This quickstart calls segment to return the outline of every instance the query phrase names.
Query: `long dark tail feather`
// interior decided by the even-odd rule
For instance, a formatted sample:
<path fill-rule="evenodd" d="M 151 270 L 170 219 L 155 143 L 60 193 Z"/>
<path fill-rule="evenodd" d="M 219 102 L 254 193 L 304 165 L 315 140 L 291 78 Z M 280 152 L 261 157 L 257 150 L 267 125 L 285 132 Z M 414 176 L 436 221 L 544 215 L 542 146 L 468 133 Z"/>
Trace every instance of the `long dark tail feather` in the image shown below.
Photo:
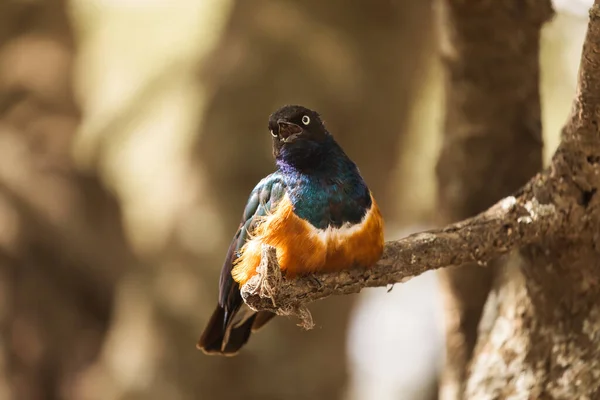
<path fill-rule="evenodd" d="M 206 327 L 197 344 L 197 348 L 210 355 L 220 355 L 231 356 L 236 355 L 243 346 L 248 342 L 250 335 L 260 329 L 276 315 L 274 313 L 263 311 L 255 313 L 251 316 L 239 326 L 231 326 L 231 321 L 232 317 L 226 318 L 226 312 L 224 308 L 218 305 L 212 315 Z"/>
<path fill-rule="evenodd" d="M 220 275 L 219 286 L 219 302 L 197 344 L 197 348 L 207 354 L 224 355 L 235 355 L 247 342 L 251 334 L 262 327 L 276 315 L 269 312 L 254 312 L 244 304 L 238 283 L 234 281 L 231 273 L 234 263 L 236 252 L 242 245 L 245 240 L 245 236 L 240 236 L 245 227 L 243 222 L 239 228 L 231 243 Z"/>
<path fill-rule="evenodd" d="M 222 343 L 225 335 L 226 327 L 224 323 L 225 317 L 225 309 L 218 305 L 214 311 L 201 336 L 197 344 L 197 348 L 198 348 L 207 354 L 213 354 L 221 352 Z"/>
<path fill-rule="evenodd" d="M 256 313 L 251 316 L 239 326 L 234 327 L 230 325 L 230 320 L 225 323 L 225 310 L 221 306 L 217 306 L 210 319 L 197 345 L 198 348 L 207 354 L 231 356 L 236 355 L 239 351 L 247 342 L 253 330 L 252 328 L 259 313 Z"/>
<path fill-rule="evenodd" d="M 256 312 L 247 320 L 240 326 L 233 328 L 230 333 L 225 346 L 222 352 L 223 355 L 227 356 L 231 356 L 236 355 L 239 351 L 247 342 L 251 334 L 252 330 L 252 325 L 257 315 Z"/>

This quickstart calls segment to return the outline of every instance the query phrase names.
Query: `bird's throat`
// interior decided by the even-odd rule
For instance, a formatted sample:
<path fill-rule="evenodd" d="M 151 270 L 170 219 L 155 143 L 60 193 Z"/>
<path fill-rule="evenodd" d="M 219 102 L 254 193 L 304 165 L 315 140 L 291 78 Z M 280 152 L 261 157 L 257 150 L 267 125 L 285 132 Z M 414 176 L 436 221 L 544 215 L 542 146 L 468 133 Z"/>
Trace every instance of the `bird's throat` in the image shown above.
<path fill-rule="evenodd" d="M 295 172 L 306 173 L 331 170 L 332 164 L 336 156 L 336 145 L 327 143 L 327 144 L 310 142 L 296 142 L 288 146 L 283 147 L 276 158 L 277 165 L 284 173 L 289 172 Z"/>

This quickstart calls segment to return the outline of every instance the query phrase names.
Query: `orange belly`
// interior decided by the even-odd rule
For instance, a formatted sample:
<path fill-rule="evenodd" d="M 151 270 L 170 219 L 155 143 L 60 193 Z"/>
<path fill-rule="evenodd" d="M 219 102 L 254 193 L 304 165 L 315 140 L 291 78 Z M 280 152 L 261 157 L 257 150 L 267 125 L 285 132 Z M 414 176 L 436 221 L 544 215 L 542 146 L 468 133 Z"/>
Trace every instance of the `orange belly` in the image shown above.
<path fill-rule="evenodd" d="M 318 271 L 331 271 L 358 266 L 369 267 L 380 259 L 383 249 L 383 221 L 377 205 L 372 196 L 372 206 L 359 224 L 337 228 L 318 229 L 296 215 L 289 197 L 285 195 L 273 213 L 265 217 L 252 233 L 251 238 L 242 248 L 233 268 L 232 275 L 235 281 L 242 285 L 254 275 L 260 262 L 262 243 L 276 247 L 278 260 L 281 270 L 285 271 L 287 278 Z"/>

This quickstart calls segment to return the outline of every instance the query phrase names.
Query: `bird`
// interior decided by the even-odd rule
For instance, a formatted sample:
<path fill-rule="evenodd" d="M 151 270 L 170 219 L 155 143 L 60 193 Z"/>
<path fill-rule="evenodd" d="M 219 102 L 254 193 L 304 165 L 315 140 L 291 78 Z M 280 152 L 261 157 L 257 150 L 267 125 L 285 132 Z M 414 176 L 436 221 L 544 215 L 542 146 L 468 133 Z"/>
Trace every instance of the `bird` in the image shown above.
<path fill-rule="evenodd" d="M 253 311 L 242 300 L 240 289 L 254 275 L 261 260 L 261 249 L 264 244 L 276 248 L 276 257 L 283 275 L 288 279 L 318 272 L 337 271 L 357 266 L 367 268 L 375 264 L 382 255 L 384 242 L 384 222 L 379 208 L 371 191 L 365 182 L 357 166 L 348 156 L 327 129 L 319 113 L 300 105 L 285 105 L 271 114 L 268 123 L 277 170 L 261 180 L 250 193 L 240 224 L 231 242 L 220 274 L 218 303 L 197 344 L 197 348 L 210 355 L 235 356 L 248 341 L 252 333 L 257 331 L 276 315 L 267 311 Z"/>

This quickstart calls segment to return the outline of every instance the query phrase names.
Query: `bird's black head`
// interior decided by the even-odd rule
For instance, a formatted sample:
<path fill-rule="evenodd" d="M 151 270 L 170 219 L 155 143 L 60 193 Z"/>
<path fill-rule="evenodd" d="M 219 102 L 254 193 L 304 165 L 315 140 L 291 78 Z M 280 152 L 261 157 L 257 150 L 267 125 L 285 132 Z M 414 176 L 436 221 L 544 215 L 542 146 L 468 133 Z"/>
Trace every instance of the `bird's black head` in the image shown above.
<path fill-rule="evenodd" d="M 273 138 L 273 152 L 276 159 L 285 163 L 294 165 L 295 164 L 310 163 L 312 158 L 322 156 L 333 141 L 332 137 L 326 129 L 318 113 L 302 106 L 294 105 L 287 105 L 274 112 L 269 119 L 269 130 Z"/>

